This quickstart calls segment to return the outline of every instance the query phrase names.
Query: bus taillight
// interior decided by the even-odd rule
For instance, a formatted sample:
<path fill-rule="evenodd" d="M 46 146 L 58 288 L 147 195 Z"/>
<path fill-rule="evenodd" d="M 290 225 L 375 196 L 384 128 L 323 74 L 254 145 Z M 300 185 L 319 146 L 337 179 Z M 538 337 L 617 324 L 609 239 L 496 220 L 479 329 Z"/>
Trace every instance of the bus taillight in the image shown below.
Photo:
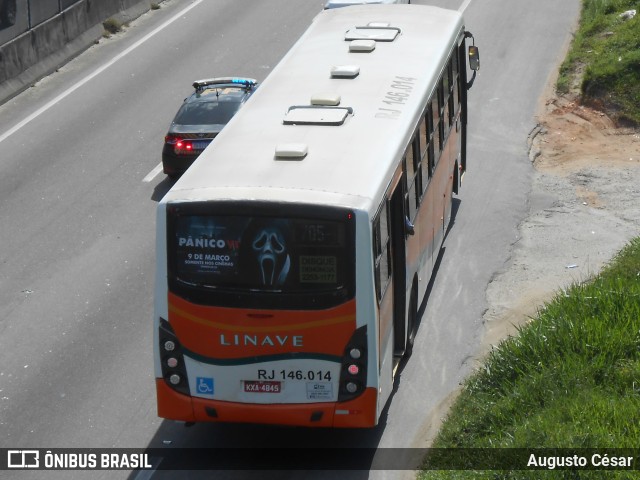
<path fill-rule="evenodd" d="M 347 345 L 343 354 L 338 401 L 346 401 L 354 398 L 363 393 L 366 385 L 366 370 L 367 358 L 366 351 L 367 341 L 366 326 L 362 326 L 355 331 Z"/>
<path fill-rule="evenodd" d="M 182 394 L 189 395 L 189 386 L 182 349 L 168 321 L 161 318 L 159 328 L 159 340 L 161 364 L 162 373 L 166 383 L 172 388 Z"/>

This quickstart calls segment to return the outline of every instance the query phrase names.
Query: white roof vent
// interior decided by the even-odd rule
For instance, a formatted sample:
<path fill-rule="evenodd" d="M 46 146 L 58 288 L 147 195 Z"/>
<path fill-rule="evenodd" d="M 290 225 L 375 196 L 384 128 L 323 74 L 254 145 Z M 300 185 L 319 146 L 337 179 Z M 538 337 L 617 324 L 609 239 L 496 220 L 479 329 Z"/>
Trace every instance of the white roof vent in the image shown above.
<path fill-rule="evenodd" d="M 376 44 L 375 40 L 352 40 L 349 45 L 349 52 L 362 52 L 367 53 L 371 52 L 376 49 Z"/>
<path fill-rule="evenodd" d="M 331 78 L 350 78 L 348 79 L 354 78 L 358 76 L 360 72 L 360 67 L 357 65 L 338 65 L 340 66 L 335 66 L 331 68 Z"/>
<path fill-rule="evenodd" d="M 317 94 L 312 96 L 310 101 L 311 105 L 322 106 L 335 106 L 339 105 L 341 100 L 341 96 L 337 94 L 327 93 Z"/>
<path fill-rule="evenodd" d="M 308 146 L 303 143 L 285 143 L 276 145 L 275 152 L 275 160 L 301 160 L 307 155 L 308 151 Z"/>

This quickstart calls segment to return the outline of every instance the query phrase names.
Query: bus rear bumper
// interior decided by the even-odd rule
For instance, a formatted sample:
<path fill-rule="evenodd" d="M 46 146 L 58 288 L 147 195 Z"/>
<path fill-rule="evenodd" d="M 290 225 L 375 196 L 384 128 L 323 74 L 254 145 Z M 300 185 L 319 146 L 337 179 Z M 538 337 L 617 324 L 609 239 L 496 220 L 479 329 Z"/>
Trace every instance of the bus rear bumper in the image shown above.
<path fill-rule="evenodd" d="M 364 393 L 354 400 L 338 403 L 286 404 L 248 404 L 205 399 L 183 395 L 173 390 L 161 378 L 156 380 L 158 417 L 187 422 L 214 422 L 247 423 L 315 427 L 356 428 L 374 427 L 377 423 L 377 392 L 375 388 L 367 388 Z"/>

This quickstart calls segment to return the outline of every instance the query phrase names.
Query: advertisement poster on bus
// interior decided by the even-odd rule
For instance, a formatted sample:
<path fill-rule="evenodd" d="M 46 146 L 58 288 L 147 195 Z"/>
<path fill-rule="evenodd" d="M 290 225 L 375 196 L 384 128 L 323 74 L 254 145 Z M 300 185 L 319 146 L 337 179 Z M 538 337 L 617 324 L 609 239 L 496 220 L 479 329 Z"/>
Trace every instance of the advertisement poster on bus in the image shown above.
<path fill-rule="evenodd" d="M 339 274 L 339 254 L 342 233 L 338 223 L 331 222 L 315 222 L 267 217 L 209 216 L 186 216 L 178 219 L 176 231 L 176 270 L 179 278 L 189 283 L 208 286 L 233 286 L 247 288 L 274 289 L 286 289 L 304 285 L 337 285 Z"/>

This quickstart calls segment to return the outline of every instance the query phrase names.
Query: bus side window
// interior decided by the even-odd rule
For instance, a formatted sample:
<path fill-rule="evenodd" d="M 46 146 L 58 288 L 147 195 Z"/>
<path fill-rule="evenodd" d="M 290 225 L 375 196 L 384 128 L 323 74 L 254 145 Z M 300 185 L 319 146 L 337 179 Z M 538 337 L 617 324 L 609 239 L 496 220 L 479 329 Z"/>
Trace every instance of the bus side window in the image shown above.
<path fill-rule="evenodd" d="M 414 158 L 414 162 L 416 171 L 415 176 L 415 180 L 416 200 L 418 207 L 421 201 L 422 195 L 424 188 L 422 180 L 422 169 L 421 154 L 422 150 L 421 146 L 423 143 L 419 130 L 417 130 L 414 136 L 413 144 Z"/>
<path fill-rule="evenodd" d="M 454 54 L 451 59 L 452 71 L 452 97 L 454 117 L 457 115 L 460 106 L 459 102 L 460 94 L 460 79 L 459 72 L 458 55 Z"/>
<path fill-rule="evenodd" d="M 380 208 L 380 209 L 373 222 L 373 246 L 374 248 L 375 282 L 377 297 L 379 301 L 383 298 L 388 286 L 391 275 L 390 264 L 391 266 L 390 256 L 391 252 L 389 246 L 390 237 L 389 234 L 388 209 L 386 198 Z"/>
<path fill-rule="evenodd" d="M 455 88 L 455 84 L 453 76 L 453 64 L 455 60 L 455 55 L 450 58 L 447 67 L 447 75 L 449 79 L 447 90 L 444 95 L 447 95 L 447 102 L 449 113 L 448 119 L 450 128 L 453 126 L 455 114 L 455 108 L 454 97 L 453 92 Z"/>
<path fill-rule="evenodd" d="M 423 160 L 428 164 L 429 179 L 433 176 L 435 164 L 434 140 L 433 137 L 434 128 L 433 117 L 433 111 L 432 104 L 430 101 L 427 106 L 426 116 L 427 128 L 428 145 L 427 146 L 426 158 Z"/>
<path fill-rule="evenodd" d="M 442 119 L 444 131 L 444 138 L 446 138 L 449 133 L 451 126 L 452 111 L 449 103 L 449 99 L 451 92 L 451 62 L 448 62 L 442 74 Z"/>
<path fill-rule="evenodd" d="M 428 153 L 430 147 L 428 125 L 427 121 L 428 109 L 423 116 L 419 126 L 420 152 L 420 154 L 418 158 L 420 162 L 421 180 L 422 195 L 428 187 L 431 170 L 428 161 L 429 156 Z"/>
<path fill-rule="evenodd" d="M 450 84 L 448 76 L 448 66 L 443 73 L 442 80 L 440 84 L 439 91 L 439 96 L 441 96 L 441 128 L 443 132 L 442 137 L 443 141 L 447 138 L 451 124 L 450 120 L 451 118 L 451 114 L 449 106 L 449 86 Z"/>
<path fill-rule="evenodd" d="M 406 203 L 409 219 L 414 220 L 419 202 L 421 191 L 419 187 L 419 171 L 417 163 L 418 156 L 416 151 L 417 143 L 417 137 L 415 134 L 411 142 L 408 146 L 403 159 L 405 172 L 406 184 Z"/>
<path fill-rule="evenodd" d="M 437 93 L 434 97 L 431 103 L 432 120 L 431 124 L 433 128 L 431 132 L 431 143 L 434 156 L 433 161 L 433 168 L 437 163 L 440 155 L 441 145 L 441 136 L 440 131 L 441 131 L 439 95 L 439 88 Z"/>

